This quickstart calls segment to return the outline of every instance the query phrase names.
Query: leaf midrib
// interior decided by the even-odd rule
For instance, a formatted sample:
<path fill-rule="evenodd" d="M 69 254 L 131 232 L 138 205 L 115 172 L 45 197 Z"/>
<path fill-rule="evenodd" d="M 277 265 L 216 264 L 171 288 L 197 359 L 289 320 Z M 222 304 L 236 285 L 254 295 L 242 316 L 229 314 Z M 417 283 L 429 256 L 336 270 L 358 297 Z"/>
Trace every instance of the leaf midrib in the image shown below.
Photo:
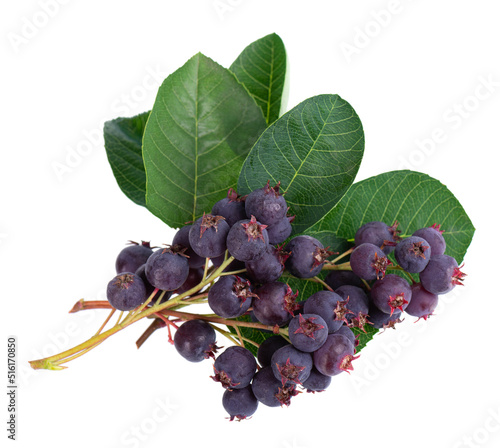
<path fill-rule="evenodd" d="M 199 71 L 200 59 L 198 55 L 196 65 L 196 81 L 195 104 L 195 158 L 194 162 L 195 166 L 194 181 L 194 195 L 192 217 L 192 221 L 194 222 L 196 217 L 197 195 L 198 166 L 198 156 L 199 158 L 198 149 L 198 116 L 199 82 Z"/>

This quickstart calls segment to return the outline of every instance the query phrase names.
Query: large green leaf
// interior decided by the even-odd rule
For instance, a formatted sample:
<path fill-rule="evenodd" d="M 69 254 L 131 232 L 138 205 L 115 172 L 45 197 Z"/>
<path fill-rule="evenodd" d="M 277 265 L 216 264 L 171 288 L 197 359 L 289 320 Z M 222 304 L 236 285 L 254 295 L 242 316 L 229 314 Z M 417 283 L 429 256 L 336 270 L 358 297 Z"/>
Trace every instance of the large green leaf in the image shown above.
<path fill-rule="evenodd" d="M 171 227 L 178 227 L 196 219 L 205 212 L 210 212 L 213 205 L 230 187 L 235 188 L 239 171 L 248 152 L 266 126 L 260 109 L 244 87 L 238 82 L 233 74 L 202 54 L 197 54 L 164 81 L 159 90 L 144 133 L 143 154 L 147 177 L 146 203 L 149 210 Z"/>
<path fill-rule="evenodd" d="M 110 164 L 114 175 L 120 188 L 128 198 L 139 205 L 146 206 L 146 177 L 142 154 L 142 139 L 149 115 L 149 111 L 130 118 L 119 118 L 109 121 L 104 124 L 104 142 L 108 160 Z"/>
<path fill-rule="evenodd" d="M 274 185 L 280 180 L 291 215 L 297 215 L 293 224 L 294 232 L 301 232 L 322 218 L 340 199 L 351 185 L 357 172 L 363 155 L 364 145 L 364 135 L 361 122 L 353 108 L 344 100 L 337 95 L 327 95 L 316 96 L 306 100 L 284 115 L 267 128 L 252 149 L 242 168 L 238 183 L 238 193 L 243 194 L 264 186 L 269 179 Z"/>
<path fill-rule="evenodd" d="M 280 115 L 280 111 L 282 107 L 282 97 L 285 84 L 286 72 L 286 53 L 284 45 L 279 35 L 272 33 L 248 45 L 233 63 L 230 68 L 240 82 L 246 87 L 262 110 L 267 123 L 270 124 L 276 120 Z"/>
<path fill-rule="evenodd" d="M 403 234 L 410 235 L 419 228 L 430 226 L 436 223 L 440 224 L 447 245 L 446 253 L 461 263 L 475 231 L 474 226 L 459 202 L 446 186 L 426 174 L 405 170 L 384 173 L 354 184 L 338 204 L 317 223 L 304 232 L 318 238 L 341 238 L 348 239 L 353 238 L 358 228 L 363 224 L 370 221 L 381 221 L 391 224 L 398 221 Z"/>

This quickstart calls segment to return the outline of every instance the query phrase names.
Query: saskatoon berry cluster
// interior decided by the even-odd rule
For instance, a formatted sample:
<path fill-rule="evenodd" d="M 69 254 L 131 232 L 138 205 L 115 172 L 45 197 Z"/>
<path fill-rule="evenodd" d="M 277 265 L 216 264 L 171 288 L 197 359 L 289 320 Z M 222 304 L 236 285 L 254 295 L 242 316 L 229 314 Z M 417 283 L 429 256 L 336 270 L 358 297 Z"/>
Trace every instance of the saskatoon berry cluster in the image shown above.
<path fill-rule="evenodd" d="M 268 184 L 242 198 L 230 189 L 227 197 L 216 203 L 210 213 L 178 231 L 169 248 L 153 250 L 148 243 L 134 244 L 122 250 L 116 261 L 117 276 L 108 284 L 107 297 L 112 307 L 126 312 L 142 305 L 155 290 L 162 290 L 160 303 L 166 301 L 174 294 L 188 291 L 202 281 L 208 258 L 215 267 L 224 263 L 226 252 L 235 259 L 225 270 L 229 273 L 220 277 L 208 290 L 208 306 L 220 318 L 231 319 L 247 314 L 253 321 L 274 327 L 276 332 L 259 345 L 257 360 L 249 350 L 241 346 L 230 346 L 217 356 L 216 335 L 214 328 L 207 320 L 197 319 L 187 320 L 178 327 L 173 339 L 177 352 L 190 362 L 199 362 L 211 357 L 215 359 L 212 378 L 225 389 L 222 402 L 231 419 L 244 419 L 254 414 L 259 402 L 269 407 L 288 406 L 300 387 L 309 392 L 321 392 L 329 386 L 332 376 L 351 370 L 358 340 L 352 329 L 358 334 L 368 325 L 378 328 L 393 328 L 404 311 L 410 315 L 426 319 L 435 309 L 439 295 L 447 293 L 457 284 L 462 284 L 464 275 L 453 258 L 444 254 L 446 245 L 438 225 L 417 230 L 412 236 L 402 239 L 396 227 L 380 222 L 370 222 L 360 227 L 355 236 L 354 247 L 344 255 L 350 254 L 350 262 L 337 266 L 327 260 L 333 253 L 311 236 L 301 235 L 280 246 L 291 234 L 293 217 L 287 216 L 287 204 L 277 185 L 272 187 Z M 285 270 L 297 278 L 315 278 L 324 267 L 332 269 L 323 282 L 327 289 L 314 293 L 306 301 L 297 303 L 297 296 L 286 283 L 279 280 Z M 410 285 L 402 276 L 385 273 L 389 269 L 405 270 L 409 275 L 419 273 L 419 280 Z M 387 256 L 393 251 L 398 265 L 393 265 Z M 288 328 L 287 339 L 278 334 L 280 329 Z"/>

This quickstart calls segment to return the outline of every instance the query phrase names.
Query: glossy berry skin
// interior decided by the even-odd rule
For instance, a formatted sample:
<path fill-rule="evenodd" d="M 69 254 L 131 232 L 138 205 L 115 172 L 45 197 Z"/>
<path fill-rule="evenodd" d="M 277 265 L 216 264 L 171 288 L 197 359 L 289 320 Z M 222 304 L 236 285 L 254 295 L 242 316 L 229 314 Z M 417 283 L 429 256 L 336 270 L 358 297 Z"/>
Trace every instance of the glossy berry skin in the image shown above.
<path fill-rule="evenodd" d="M 189 243 L 194 252 L 200 256 L 200 257 L 211 258 L 223 255 L 226 249 L 226 240 L 230 227 L 222 216 L 205 215 L 202 217 L 197 219 L 192 226 L 189 232 Z"/>
<path fill-rule="evenodd" d="M 215 374 L 212 378 L 216 381 L 221 383 L 224 388 L 229 389 L 240 389 L 249 385 L 255 373 L 257 366 L 255 358 L 249 350 L 239 346 L 230 346 L 216 358 L 213 368 Z"/>
<path fill-rule="evenodd" d="M 287 300 L 291 298 L 289 288 L 287 284 L 280 282 L 274 282 L 270 283 L 267 283 L 256 289 L 255 292 L 259 298 L 253 301 L 253 311 L 256 318 L 262 323 L 269 325 L 277 325 L 281 326 L 289 322 L 293 316 L 293 311 L 287 309 Z"/>
<path fill-rule="evenodd" d="M 341 296 L 334 292 L 328 291 L 319 291 L 310 296 L 306 301 L 303 309 L 304 313 L 312 314 L 316 314 L 322 317 L 326 324 L 330 334 L 338 330 L 343 325 L 343 321 L 338 319 L 335 312 L 338 302 L 342 300 Z"/>
<path fill-rule="evenodd" d="M 128 311 L 134 309 L 146 301 L 146 289 L 144 284 L 140 277 L 132 273 L 121 273 L 116 276 L 108 283 L 107 290 L 107 298 L 112 307 L 121 311 Z"/>
<path fill-rule="evenodd" d="M 411 290 L 410 286 L 406 280 L 394 274 L 389 274 L 382 279 L 375 282 L 372 287 L 370 294 L 372 301 L 377 308 L 384 313 L 392 315 L 396 309 L 404 311 L 411 299 Z"/>
<path fill-rule="evenodd" d="M 251 261 L 261 256 L 267 248 L 269 242 L 266 227 L 253 217 L 250 219 L 242 220 L 233 225 L 230 230 L 227 237 L 227 248 L 230 254 L 236 259 L 245 262 Z"/>
<path fill-rule="evenodd" d="M 402 312 L 399 310 L 395 310 L 392 315 L 392 317 L 389 313 L 384 313 L 377 308 L 374 304 L 371 304 L 369 311 L 369 319 L 373 327 L 379 329 L 383 328 L 391 322 L 396 322 L 401 316 Z M 413 294 L 412 299 L 413 301 Z"/>
<path fill-rule="evenodd" d="M 277 350 L 273 355 L 271 361 L 271 365 L 275 377 L 281 382 L 283 386 L 293 384 L 301 384 L 309 377 L 313 364 L 313 362 L 311 354 L 300 351 L 291 345 L 287 345 Z"/>
<path fill-rule="evenodd" d="M 420 283 L 416 283 L 411 286 L 412 292 L 412 299 L 410 303 L 405 310 L 406 313 L 410 315 L 415 317 L 427 319 L 433 312 L 437 306 L 438 302 L 438 295 L 429 292 L 424 289 Z"/>
<path fill-rule="evenodd" d="M 230 416 L 230 421 L 232 421 L 236 418 L 238 420 L 242 420 L 254 414 L 258 406 L 258 401 L 252 391 L 252 387 L 249 385 L 244 388 L 239 389 L 227 390 L 224 392 L 222 400 L 223 407 Z"/>
<path fill-rule="evenodd" d="M 286 256 L 283 256 L 280 250 L 269 244 L 264 252 L 257 258 L 244 264 L 247 271 L 246 275 L 254 282 L 260 284 L 269 283 L 278 280 L 282 273 L 283 273 Z"/>
<path fill-rule="evenodd" d="M 295 348 L 304 352 L 313 352 L 323 345 L 328 335 L 328 328 L 325 321 L 318 314 L 300 314 L 292 319 L 289 324 L 288 331 L 289 338 L 292 344 Z"/>
<path fill-rule="evenodd" d="M 427 266 L 420 274 L 420 281 L 423 287 L 428 291 L 437 295 L 449 293 L 454 288 L 456 284 L 461 284 L 461 280 L 463 279 L 463 273 L 460 272 L 457 262 L 453 257 L 446 255 L 439 255 L 431 257 Z"/>
<path fill-rule="evenodd" d="M 216 202 L 212 208 L 211 213 L 212 215 L 216 215 L 223 216 L 230 227 L 231 227 L 237 222 L 241 220 L 247 219 L 245 208 L 245 201 L 241 200 L 241 198 L 233 199 L 231 197 L 227 197 L 217 202 Z"/>
<path fill-rule="evenodd" d="M 345 300 L 349 299 L 346 306 L 351 312 L 346 314 L 347 321 L 350 323 L 354 317 L 357 317 L 359 313 L 368 314 L 369 306 L 369 299 L 364 290 L 358 287 L 350 285 L 345 285 L 337 288 L 336 293 L 340 296 Z"/>
<path fill-rule="evenodd" d="M 293 275 L 300 278 L 310 278 L 319 274 L 324 264 L 324 261 L 329 254 L 324 250 L 324 246 L 316 239 L 310 236 L 304 235 L 293 237 L 285 247 L 285 251 L 290 252 L 290 255 L 286 261 L 285 264 L 286 269 Z"/>
<path fill-rule="evenodd" d="M 279 244 L 283 242 L 290 236 L 292 232 L 292 228 L 290 220 L 291 218 L 285 217 L 273 225 L 269 225 L 266 230 L 267 230 L 269 239 L 269 243 L 274 245 Z"/>
<path fill-rule="evenodd" d="M 247 197 L 245 201 L 245 206 L 247 217 L 255 216 L 258 221 L 267 225 L 272 225 L 278 222 L 286 216 L 287 206 L 285 199 L 279 192 L 279 184 L 275 187 L 270 187 L 269 182 L 265 187 L 252 191 Z"/>
<path fill-rule="evenodd" d="M 385 246 L 383 250 L 386 255 L 390 253 L 394 250 L 394 246 L 390 245 L 385 245 L 384 241 L 395 243 L 397 238 L 395 238 L 396 233 L 395 226 L 390 227 L 386 223 L 378 221 L 373 221 L 365 224 L 358 229 L 355 235 L 355 245 L 358 246 L 365 243 L 369 243 L 379 247 Z"/>
<path fill-rule="evenodd" d="M 172 246 L 179 245 L 186 248 L 184 254 L 188 257 L 188 261 L 190 268 L 197 268 L 204 267 L 206 258 L 198 255 L 191 247 L 189 240 L 189 232 L 193 225 L 185 225 L 178 230 L 174 237 L 172 241 Z"/>
<path fill-rule="evenodd" d="M 355 248 L 352 253 L 350 259 L 350 265 L 353 272 L 362 279 L 369 280 L 373 280 L 381 278 L 385 275 L 385 270 L 389 262 L 384 252 L 378 247 L 370 243 L 363 243 Z"/>
<path fill-rule="evenodd" d="M 315 367 L 313 367 L 309 376 L 303 383 L 302 386 L 309 392 L 321 392 L 325 390 L 330 386 L 332 378 L 331 376 L 324 375 L 318 371 Z"/>
<path fill-rule="evenodd" d="M 196 319 L 184 322 L 174 334 L 174 345 L 180 355 L 190 362 L 200 362 L 212 356 L 215 350 L 216 334 L 214 329 L 205 321 Z"/>
<path fill-rule="evenodd" d="M 213 312 L 219 316 L 225 318 L 234 318 L 240 316 L 246 312 L 251 305 L 254 294 L 251 290 L 250 283 L 242 278 L 232 275 L 219 278 L 216 283 L 212 286 L 208 293 L 208 303 Z"/>
<path fill-rule="evenodd" d="M 434 227 L 428 227 L 419 229 L 413 233 L 413 236 L 417 236 L 422 238 L 426 240 L 429 244 L 431 248 L 432 255 L 444 255 L 446 248 L 446 243 L 441 231 L 438 230 L 439 226 Z"/>
<path fill-rule="evenodd" d="M 341 334 L 331 334 L 328 337 L 324 345 L 313 353 L 314 365 L 318 371 L 324 375 L 333 376 L 342 373 L 343 371 L 352 370 L 351 362 L 354 358 L 354 346 L 350 340 L 345 336 Z"/>
<path fill-rule="evenodd" d="M 291 398 L 297 394 L 296 385 L 294 384 L 283 386 L 281 381 L 277 380 L 274 374 L 271 366 L 265 366 L 256 373 L 252 382 L 252 391 L 259 402 L 269 407 L 288 406 L 290 403 Z"/>
<path fill-rule="evenodd" d="M 360 277 L 359 277 L 351 271 L 333 270 L 325 277 L 324 281 L 334 290 L 335 290 L 341 286 L 348 285 L 356 286 L 361 288 L 363 287 L 363 283 Z"/>
<path fill-rule="evenodd" d="M 118 255 L 115 264 L 116 272 L 118 273 L 134 272 L 142 265 L 146 263 L 150 255 L 152 255 L 153 251 L 150 247 L 149 243 L 142 242 L 142 244 L 132 243 L 132 245 L 125 247 Z"/>
<path fill-rule="evenodd" d="M 162 250 L 161 249 L 154 252 L 149 258 L 147 262 L 145 271 L 147 279 L 154 287 L 162 290 L 171 291 L 175 290 L 180 287 L 186 280 L 189 274 L 189 266 L 187 258 L 170 250 L 166 249 Z"/>
<path fill-rule="evenodd" d="M 406 271 L 410 273 L 419 273 L 426 267 L 432 254 L 430 244 L 423 238 L 417 236 L 413 236 L 400 241 L 397 245 L 394 252 L 397 263 Z"/>
<path fill-rule="evenodd" d="M 275 335 L 270 337 L 263 341 L 260 345 L 257 353 L 257 357 L 259 364 L 263 367 L 270 365 L 272 356 L 276 350 L 289 344 L 284 338 L 278 335 Z"/>

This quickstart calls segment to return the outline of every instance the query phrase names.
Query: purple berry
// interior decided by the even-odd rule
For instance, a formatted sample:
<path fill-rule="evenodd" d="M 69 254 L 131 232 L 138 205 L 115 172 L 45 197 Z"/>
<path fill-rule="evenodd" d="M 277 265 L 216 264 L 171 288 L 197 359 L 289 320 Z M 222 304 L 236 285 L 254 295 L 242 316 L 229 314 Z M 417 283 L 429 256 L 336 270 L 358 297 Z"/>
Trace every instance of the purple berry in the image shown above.
<path fill-rule="evenodd" d="M 268 225 L 274 225 L 286 216 L 287 206 L 285 199 L 279 192 L 279 183 L 274 187 L 270 187 L 270 182 L 268 181 L 265 187 L 253 191 L 246 197 L 245 206 L 247 217 L 255 216 L 258 221 Z"/>
<path fill-rule="evenodd" d="M 314 365 L 318 371 L 324 375 L 333 376 L 345 371 L 353 370 L 351 362 L 358 357 L 354 357 L 354 346 L 350 340 L 345 336 L 341 334 L 330 334 L 327 338 L 325 344 L 313 353 Z"/>
<path fill-rule="evenodd" d="M 247 271 L 246 275 L 253 281 L 260 284 L 273 282 L 279 279 L 284 269 L 284 264 L 289 255 L 288 253 L 269 244 L 261 256 L 244 264 Z"/>
<path fill-rule="evenodd" d="M 358 345 L 358 341 L 356 336 L 352 330 L 345 324 L 344 324 L 333 334 L 340 334 L 348 338 L 351 343 L 356 347 Z"/>
<path fill-rule="evenodd" d="M 139 276 L 132 273 L 121 273 L 113 278 L 108 284 L 107 289 L 107 298 L 112 307 L 121 311 L 128 311 L 134 309 L 146 301 L 146 289 L 144 284 Z"/>
<path fill-rule="evenodd" d="M 317 392 L 321 392 L 325 390 L 330 386 L 331 382 L 331 376 L 324 375 L 318 371 L 315 367 L 313 367 L 309 376 L 303 383 L 302 385 L 307 391 L 311 393 Z"/>
<path fill-rule="evenodd" d="M 388 259 L 383 251 L 376 245 L 369 243 L 363 243 L 355 248 L 352 253 L 350 259 L 350 265 L 352 270 L 356 275 L 365 280 L 374 280 L 384 277 L 387 266 L 392 263 Z"/>
<path fill-rule="evenodd" d="M 155 251 L 149 258 L 146 264 L 146 276 L 148 280 L 154 287 L 162 290 L 171 291 L 175 290 L 180 287 L 186 280 L 189 274 L 189 265 L 186 257 L 176 252 L 174 248 Z"/>
<path fill-rule="evenodd" d="M 226 390 L 223 395 L 222 402 L 224 409 L 230 414 L 230 421 L 233 421 L 235 418 L 240 421 L 254 414 L 258 406 L 258 401 L 252 391 L 252 387 L 250 385 L 240 389 Z"/>
<path fill-rule="evenodd" d="M 131 245 L 124 248 L 118 255 L 115 263 L 116 273 L 134 272 L 142 265 L 146 263 L 153 251 L 150 247 L 149 242 L 142 241 L 142 245 L 131 241 Z"/>
<path fill-rule="evenodd" d="M 219 316 L 225 318 L 234 318 L 240 316 L 246 312 L 251 305 L 253 297 L 256 297 L 256 294 L 252 292 L 250 282 L 237 276 L 231 275 L 222 277 L 212 286 L 208 293 L 208 303 L 213 312 Z"/>
<path fill-rule="evenodd" d="M 359 277 L 351 271 L 332 270 L 324 279 L 327 284 L 334 290 L 344 285 L 351 285 L 359 287 L 363 287 L 363 283 L 360 277 Z"/>
<path fill-rule="evenodd" d="M 440 225 L 434 224 L 433 226 L 419 229 L 413 233 L 413 236 L 417 236 L 422 238 L 426 240 L 429 244 L 431 248 L 432 255 L 443 255 L 446 249 L 446 243 L 442 235 L 443 231 L 440 230 Z"/>
<path fill-rule="evenodd" d="M 252 382 L 252 391 L 259 402 L 270 407 L 289 406 L 291 398 L 299 393 L 296 389 L 296 385 L 292 384 L 283 386 L 281 382 L 275 376 L 271 366 L 265 366 L 256 373 Z"/>
<path fill-rule="evenodd" d="M 381 311 L 373 304 L 370 304 L 369 315 L 369 319 L 373 327 L 379 329 L 386 328 L 388 325 L 393 327 L 395 323 L 397 323 L 402 313 L 400 310 L 395 310 L 392 315 Z"/>
<path fill-rule="evenodd" d="M 257 366 L 255 358 L 250 351 L 245 348 L 238 346 L 230 346 L 216 358 L 213 368 L 215 375 L 211 377 L 217 382 L 220 382 L 223 387 L 227 389 L 240 389 L 249 385 L 255 373 Z"/>
<path fill-rule="evenodd" d="M 377 221 L 373 221 L 365 224 L 359 228 L 355 235 L 355 245 L 359 246 L 362 244 L 369 243 L 381 248 L 383 247 L 383 250 L 386 255 L 390 253 L 394 248 L 396 242 L 400 239 L 398 235 L 399 231 L 397 229 L 398 224 L 396 221 L 393 226 L 389 226 L 383 222 Z"/>
<path fill-rule="evenodd" d="M 186 249 L 183 254 L 189 257 L 188 261 L 190 268 L 195 268 L 204 267 L 206 258 L 198 255 L 191 247 L 189 240 L 189 232 L 193 225 L 185 225 L 178 230 L 174 237 L 172 241 L 172 246 L 181 246 Z"/>
<path fill-rule="evenodd" d="M 271 364 L 271 358 L 275 351 L 284 346 L 289 344 L 284 338 L 278 335 L 275 335 L 268 338 L 261 343 L 258 349 L 257 358 L 262 368 Z"/>
<path fill-rule="evenodd" d="M 397 262 L 401 268 L 410 273 L 420 273 L 427 265 L 432 253 L 429 243 L 423 238 L 416 236 L 413 236 L 406 238 L 398 243 L 395 249 L 395 257 Z"/>
<path fill-rule="evenodd" d="M 324 246 L 316 239 L 307 235 L 300 235 L 290 240 L 284 249 L 291 254 L 285 263 L 286 269 L 293 275 L 300 278 L 308 278 L 316 276 L 321 272 L 324 262 L 332 253 L 324 248 Z"/>
<path fill-rule="evenodd" d="M 328 335 L 328 328 L 324 320 L 318 314 L 300 314 L 292 319 L 289 324 L 288 331 L 289 338 L 292 344 L 295 348 L 304 352 L 313 352 L 323 345 Z"/>
<path fill-rule="evenodd" d="M 416 283 L 411 286 L 412 292 L 412 298 L 410 303 L 405 310 L 405 312 L 412 316 L 425 319 L 426 320 L 431 315 L 437 306 L 438 302 L 438 295 L 426 291 L 420 283 Z"/>
<path fill-rule="evenodd" d="M 231 227 L 238 221 L 246 219 L 247 217 L 245 209 L 245 201 L 244 197 L 239 196 L 231 187 L 228 192 L 227 197 L 215 203 L 211 211 L 211 214 L 217 216 L 223 216 L 230 227 Z"/>
<path fill-rule="evenodd" d="M 135 274 L 140 277 L 144 284 L 146 289 L 146 298 L 147 298 L 154 292 L 155 288 L 147 279 L 145 272 L 146 266 L 146 264 L 142 264 L 135 272 Z M 152 304 L 159 296 L 159 292 L 153 299 Z"/>
<path fill-rule="evenodd" d="M 285 217 L 276 223 L 268 226 L 266 230 L 267 230 L 270 244 L 279 244 L 283 242 L 292 234 L 292 229 L 291 222 L 296 217 Z"/>
<path fill-rule="evenodd" d="M 250 219 L 242 220 L 233 225 L 230 230 L 227 237 L 227 248 L 231 256 L 240 261 L 247 262 L 255 259 L 261 256 L 267 248 L 269 243 L 266 226 L 259 223 L 253 215 Z"/>
<path fill-rule="evenodd" d="M 423 287 L 431 293 L 439 295 L 448 293 L 457 285 L 463 285 L 462 281 L 466 275 L 461 270 L 456 261 L 453 257 L 446 255 L 437 255 L 431 257 L 425 269 L 420 274 L 420 281 Z"/>
<path fill-rule="evenodd" d="M 347 322 L 351 324 L 354 318 L 358 318 L 360 313 L 364 315 L 368 315 L 369 305 L 369 299 L 365 292 L 360 288 L 355 286 L 349 285 L 345 285 L 337 288 L 336 293 L 343 298 L 341 299 L 347 301 L 346 306 L 349 311 L 346 315 Z"/>
<path fill-rule="evenodd" d="M 289 322 L 293 316 L 293 314 L 299 307 L 296 302 L 296 298 L 299 293 L 294 294 L 290 287 L 286 284 L 281 282 L 272 282 L 263 285 L 255 290 L 258 297 L 253 304 L 253 311 L 257 319 L 262 323 L 269 325 L 277 325 L 281 326 Z"/>
<path fill-rule="evenodd" d="M 403 311 L 407 306 L 411 300 L 411 288 L 407 281 L 403 278 L 394 274 L 389 274 L 382 279 L 375 282 L 372 287 L 370 294 L 372 300 L 376 307 L 381 311 L 392 316 L 396 309 Z"/>
<path fill-rule="evenodd" d="M 304 304 L 304 308 L 303 309 L 304 313 L 312 314 L 316 314 L 322 317 L 326 324 L 330 334 L 336 331 L 342 326 L 343 316 L 338 317 L 335 310 L 339 310 L 339 301 L 342 301 L 342 297 L 335 292 L 327 291 L 318 291 L 309 297 Z"/>
<path fill-rule="evenodd" d="M 175 333 L 174 338 L 174 345 L 180 355 L 191 362 L 199 362 L 213 356 L 217 349 L 216 344 L 216 334 L 214 329 L 205 321 L 196 319 L 184 322 Z"/>
<path fill-rule="evenodd" d="M 300 351 L 291 345 L 287 345 L 277 350 L 273 355 L 271 361 L 271 365 L 275 377 L 281 382 L 283 386 L 293 384 L 300 384 L 307 379 L 313 366 L 313 362 L 311 354 Z"/>
<path fill-rule="evenodd" d="M 201 257 L 210 258 L 216 257 L 224 254 L 226 247 L 226 240 L 230 227 L 222 216 L 217 216 L 205 214 L 201 218 L 197 219 L 192 226 L 189 232 L 189 242 L 194 252 Z"/>

